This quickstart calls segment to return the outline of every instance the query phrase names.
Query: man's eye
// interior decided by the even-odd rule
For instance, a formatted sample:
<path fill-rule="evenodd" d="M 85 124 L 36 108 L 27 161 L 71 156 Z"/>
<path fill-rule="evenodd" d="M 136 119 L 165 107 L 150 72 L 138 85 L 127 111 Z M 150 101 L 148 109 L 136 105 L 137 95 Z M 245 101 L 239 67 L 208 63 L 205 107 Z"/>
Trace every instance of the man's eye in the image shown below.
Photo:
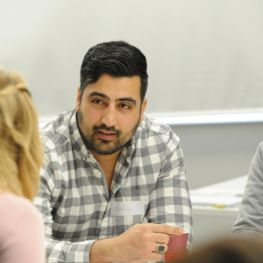
<path fill-rule="evenodd" d="M 104 101 L 100 99 L 93 99 L 90 101 L 94 104 L 96 104 L 100 105 L 104 104 Z"/>
<path fill-rule="evenodd" d="M 123 109 L 128 110 L 132 109 L 132 106 L 130 104 L 126 103 L 120 103 L 119 106 L 119 108 Z"/>

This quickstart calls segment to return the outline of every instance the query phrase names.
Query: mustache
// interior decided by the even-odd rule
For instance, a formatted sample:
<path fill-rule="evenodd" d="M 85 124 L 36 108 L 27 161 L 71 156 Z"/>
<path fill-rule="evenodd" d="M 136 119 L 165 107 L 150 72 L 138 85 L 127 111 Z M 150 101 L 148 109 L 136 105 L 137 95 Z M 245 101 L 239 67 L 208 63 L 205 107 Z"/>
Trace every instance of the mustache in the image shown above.
<path fill-rule="evenodd" d="M 121 132 L 114 127 L 115 126 L 108 127 L 107 125 L 103 124 L 96 126 L 93 127 L 93 131 L 96 132 L 102 129 L 105 130 L 110 131 L 116 133 L 117 137 L 120 133 Z"/>

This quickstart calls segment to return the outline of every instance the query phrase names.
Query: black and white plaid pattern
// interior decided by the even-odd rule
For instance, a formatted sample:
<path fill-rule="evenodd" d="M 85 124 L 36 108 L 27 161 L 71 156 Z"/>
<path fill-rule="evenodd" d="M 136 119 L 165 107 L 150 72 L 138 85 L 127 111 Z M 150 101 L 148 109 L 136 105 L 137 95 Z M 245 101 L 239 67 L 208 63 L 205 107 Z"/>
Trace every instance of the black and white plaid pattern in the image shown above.
<path fill-rule="evenodd" d="M 41 171 L 41 183 L 39 195 L 35 198 L 35 203 L 43 215 L 46 228 L 48 263 L 58 262 L 77 263 L 89 262 L 89 250 L 93 242 L 97 239 L 116 236 L 120 234 L 134 224 L 151 222 L 172 224 L 182 226 L 191 235 L 192 222 L 190 197 L 186 180 L 182 151 L 179 145 L 179 139 L 169 127 L 158 123 L 146 117 L 138 128 L 129 145 L 123 148 L 115 168 L 111 189 L 109 190 L 101 169 L 89 150 L 85 147 L 76 124 L 76 115 L 74 111 L 61 114 L 58 118 L 44 127 L 43 137 L 45 148 L 45 158 L 44 165 Z"/>

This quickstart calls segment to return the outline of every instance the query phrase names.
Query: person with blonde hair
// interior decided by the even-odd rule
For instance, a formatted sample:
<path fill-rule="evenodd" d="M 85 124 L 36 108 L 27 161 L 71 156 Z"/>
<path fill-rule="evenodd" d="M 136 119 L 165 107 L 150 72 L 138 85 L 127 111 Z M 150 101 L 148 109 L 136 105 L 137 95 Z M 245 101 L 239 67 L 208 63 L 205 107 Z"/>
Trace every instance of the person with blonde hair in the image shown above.
<path fill-rule="evenodd" d="M 42 154 L 41 144 L 38 127 L 38 117 L 32 102 L 30 93 L 23 78 L 18 74 L 0 69 L 0 210 L 1 214 L 0 221 L 0 263 L 45 263 L 44 234 L 44 228 L 41 216 L 31 202 L 38 191 L 39 185 L 39 172 L 42 162 Z"/>

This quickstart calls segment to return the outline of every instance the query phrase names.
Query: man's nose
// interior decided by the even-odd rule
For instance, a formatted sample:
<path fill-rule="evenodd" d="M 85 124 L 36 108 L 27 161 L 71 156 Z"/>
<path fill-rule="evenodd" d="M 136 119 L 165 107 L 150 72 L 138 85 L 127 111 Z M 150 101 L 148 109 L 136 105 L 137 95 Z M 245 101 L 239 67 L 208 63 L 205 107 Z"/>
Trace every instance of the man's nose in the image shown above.
<path fill-rule="evenodd" d="M 103 115 L 102 119 L 102 123 L 109 127 L 113 127 L 116 126 L 116 120 L 117 114 L 116 110 L 115 105 L 108 105 L 110 106 L 106 108 Z"/>

